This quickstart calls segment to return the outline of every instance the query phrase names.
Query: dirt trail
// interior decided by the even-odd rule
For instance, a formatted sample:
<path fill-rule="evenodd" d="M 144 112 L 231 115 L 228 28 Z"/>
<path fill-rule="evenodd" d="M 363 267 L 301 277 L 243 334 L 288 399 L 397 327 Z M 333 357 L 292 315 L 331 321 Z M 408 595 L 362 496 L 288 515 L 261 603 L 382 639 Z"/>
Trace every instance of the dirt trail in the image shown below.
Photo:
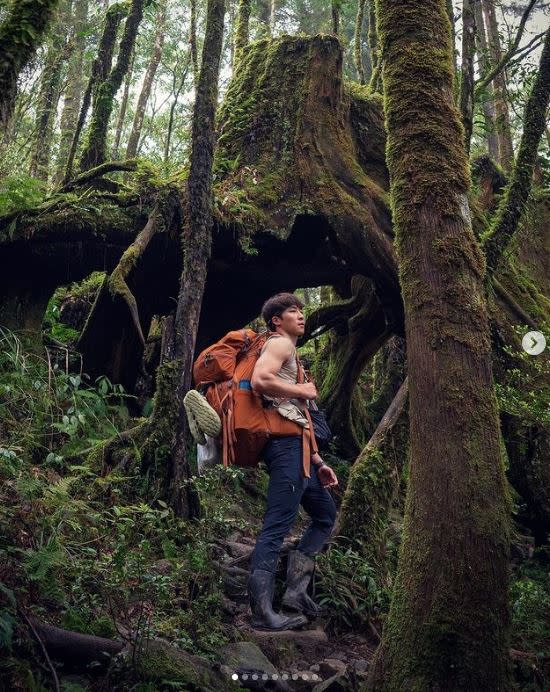
<path fill-rule="evenodd" d="M 249 559 L 255 543 L 254 537 L 235 531 L 227 540 L 219 542 L 219 567 L 223 576 L 225 594 L 223 608 L 228 619 L 241 634 L 244 641 L 224 647 L 224 653 L 227 657 L 223 671 L 234 680 L 238 680 L 243 687 L 254 690 L 311 690 L 315 692 L 356 691 L 364 688 L 368 669 L 378 642 L 374 632 L 370 635 L 356 633 L 334 634 L 330 616 L 310 620 L 303 629 L 291 631 L 267 632 L 255 630 L 251 627 L 246 582 L 248 577 Z M 275 610 L 279 610 L 285 576 L 288 550 L 296 545 L 301 531 L 295 530 L 285 541 L 280 557 L 274 605 Z"/>

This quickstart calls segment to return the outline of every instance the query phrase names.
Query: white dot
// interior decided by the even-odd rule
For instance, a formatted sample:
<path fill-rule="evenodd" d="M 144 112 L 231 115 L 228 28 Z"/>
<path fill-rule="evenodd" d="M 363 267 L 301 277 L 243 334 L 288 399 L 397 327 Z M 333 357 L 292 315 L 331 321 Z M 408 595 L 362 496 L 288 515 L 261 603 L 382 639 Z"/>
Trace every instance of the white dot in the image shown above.
<path fill-rule="evenodd" d="M 285 673 L 283 673 L 281 677 L 283 680 L 287 680 L 288 679 L 288 675 Z"/>
<path fill-rule="evenodd" d="M 275 680 L 277 680 L 279 676 L 278 675 L 277 673 L 276 673 L 272 675 L 272 679 Z"/>
<path fill-rule="evenodd" d="M 252 680 L 258 680 L 258 675 L 254 673 L 252 676 Z"/>
<path fill-rule="evenodd" d="M 246 673 L 242 675 L 242 679 L 245 680 L 249 679 L 248 678 L 248 673 L 247 675 Z"/>
<path fill-rule="evenodd" d="M 295 672 L 293 675 L 292 673 L 292 678 L 293 680 L 297 680 L 298 678 L 298 676 Z"/>
<path fill-rule="evenodd" d="M 264 680 L 268 680 L 268 676 L 265 672 L 262 676 L 263 681 Z"/>
<path fill-rule="evenodd" d="M 238 680 L 238 674 L 234 673 L 232 675 L 232 679 L 234 680 Z"/>
<path fill-rule="evenodd" d="M 307 673 L 303 673 L 302 675 L 302 679 L 304 680 L 308 680 L 309 678 L 308 674 Z"/>

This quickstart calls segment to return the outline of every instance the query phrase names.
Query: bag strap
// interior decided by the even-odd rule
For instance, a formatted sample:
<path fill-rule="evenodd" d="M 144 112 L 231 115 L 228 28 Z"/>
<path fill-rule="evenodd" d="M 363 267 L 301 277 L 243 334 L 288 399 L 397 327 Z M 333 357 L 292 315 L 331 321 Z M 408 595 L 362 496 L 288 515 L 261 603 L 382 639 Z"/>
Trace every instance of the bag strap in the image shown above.
<path fill-rule="evenodd" d="M 308 422 L 309 428 L 302 428 L 302 439 L 303 461 L 304 475 L 309 476 L 310 465 L 311 461 L 311 454 L 318 454 L 318 448 L 313 425 L 307 404 L 304 409 L 304 412 Z M 297 383 L 300 384 L 304 383 L 305 373 L 302 367 L 297 350 L 296 351 L 297 377 Z"/>

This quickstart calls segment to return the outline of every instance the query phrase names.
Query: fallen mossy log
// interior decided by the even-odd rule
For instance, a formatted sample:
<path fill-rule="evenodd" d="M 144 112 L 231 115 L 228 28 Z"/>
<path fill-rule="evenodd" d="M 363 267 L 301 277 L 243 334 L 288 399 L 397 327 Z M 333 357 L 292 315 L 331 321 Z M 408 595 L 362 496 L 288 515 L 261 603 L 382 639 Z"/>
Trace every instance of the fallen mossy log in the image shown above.
<path fill-rule="evenodd" d="M 58 195 L 33 210 L 0 218 L 0 324 L 16 331 L 25 330 L 40 334 L 43 316 L 49 299 L 57 287 L 84 279 L 95 270 L 110 271 L 143 225 L 146 209 L 135 204 L 123 205 L 86 193 L 79 196 Z"/>
<path fill-rule="evenodd" d="M 118 641 L 92 635 L 70 631 L 49 624 L 43 623 L 35 619 L 30 620 L 38 636 L 43 643 L 49 655 L 57 661 L 68 661 L 72 664 L 85 666 L 93 662 L 108 663 L 109 659 L 118 654 L 128 645 L 124 642 Z"/>
<path fill-rule="evenodd" d="M 217 692 L 221 689 L 228 690 L 240 689 L 220 670 L 221 664 L 212 663 L 198 656 L 176 648 L 163 639 L 138 639 L 132 643 L 74 632 L 41 622 L 33 618 L 31 622 L 33 627 L 50 657 L 55 661 L 67 663 L 73 669 L 83 669 L 93 663 L 108 665 L 114 657 L 122 654 L 125 658 L 127 666 L 142 681 L 159 682 L 169 679 L 175 683 L 185 684 L 205 691 Z"/>

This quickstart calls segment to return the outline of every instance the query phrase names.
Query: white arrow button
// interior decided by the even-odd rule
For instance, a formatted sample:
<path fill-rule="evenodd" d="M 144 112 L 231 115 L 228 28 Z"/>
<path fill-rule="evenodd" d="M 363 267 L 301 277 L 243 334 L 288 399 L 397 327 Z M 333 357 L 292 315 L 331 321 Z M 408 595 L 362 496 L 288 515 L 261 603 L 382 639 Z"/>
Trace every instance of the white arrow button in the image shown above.
<path fill-rule="evenodd" d="M 540 331 L 530 331 L 523 336 L 522 343 L 523 348 L 529 355 L 539 355 L 546 349 L 546 338 Z"/>

